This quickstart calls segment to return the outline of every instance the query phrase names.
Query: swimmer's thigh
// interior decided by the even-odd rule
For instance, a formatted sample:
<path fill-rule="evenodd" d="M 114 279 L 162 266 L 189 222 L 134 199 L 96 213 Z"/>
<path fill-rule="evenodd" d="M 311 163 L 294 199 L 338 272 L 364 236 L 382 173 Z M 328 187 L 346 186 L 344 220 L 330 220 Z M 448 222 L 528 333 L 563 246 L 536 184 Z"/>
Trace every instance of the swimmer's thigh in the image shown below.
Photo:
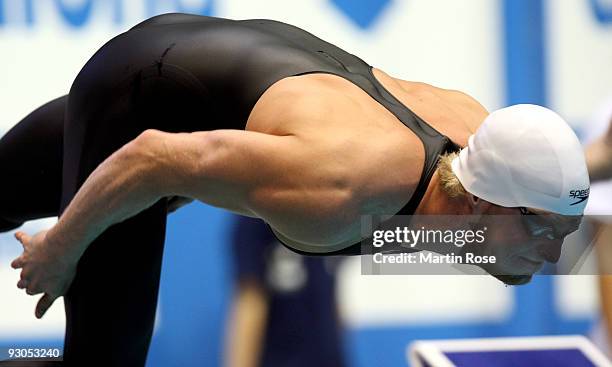
<path fill-rule="evenodd" d="M 82 70 L 71 89 L 66 118 L 62 209 L 66 207 L 78 189 L 97 166 L 114 152 L 146 130 L 151 128 L 172 132 L 196 131 L 222 127 L 213 123 L 206 113 L 208 101 L 189 73 L 179 66 L 155 64 L 155 54 L 133 53 L 130 49 L 147 49 L 148 39 L 119 38 L 103 47 Z M 111 227 L 91 244 L 79 262 L 75 280 L 65 299 L 67 322 L 65 344 L 65 360 L 71 365 L 88 365 L 93 362 L 111 366 L 144 366 L 153 330 L 160 277 L 166 224 L 166 200 L 160 200 L 157 204 L 133 217 Z M 150 48 L 163 49 L 164 45 L 154 44 Z"/>

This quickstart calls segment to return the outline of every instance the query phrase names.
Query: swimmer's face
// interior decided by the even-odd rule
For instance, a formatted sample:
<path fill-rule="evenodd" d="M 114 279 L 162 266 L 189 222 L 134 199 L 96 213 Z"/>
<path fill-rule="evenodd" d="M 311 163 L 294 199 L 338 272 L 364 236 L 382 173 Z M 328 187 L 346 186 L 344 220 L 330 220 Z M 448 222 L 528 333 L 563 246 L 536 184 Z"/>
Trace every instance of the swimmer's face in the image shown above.
<path fill-rule="evenodd" d="M 580 223 L 580 217 L 563 216 L 531 209 L 508 208 L 492 205 L 487 214 L 491 214 L 486 239 L 486 244 L 481 250 L 483 254 L 496 257 L 496 263 L 487 265 L 484 269 L 507 284 L 524 284 L 530 281 L 531 277 L 543 267 L 546 262 L 555 263 L 559 260 L 562 244 L 565 237 L 577 229 Z"/>

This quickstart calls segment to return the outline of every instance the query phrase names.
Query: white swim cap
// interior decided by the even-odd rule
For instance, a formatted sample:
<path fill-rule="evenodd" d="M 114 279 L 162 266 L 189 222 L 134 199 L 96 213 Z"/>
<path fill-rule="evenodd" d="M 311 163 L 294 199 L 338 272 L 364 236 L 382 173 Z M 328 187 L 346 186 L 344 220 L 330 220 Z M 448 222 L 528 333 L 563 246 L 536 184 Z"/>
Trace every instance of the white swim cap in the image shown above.
<path fill-rule="evenodd" d="M 579 140 L 568 124 L 556 113 L 546 108 L 535 105 L 522 104 L 500 109 L 490 114 L 476 132 L 469 139 L 468 144 L 452 162 L 452 169 L 466 190 L 470 193 L 491 203 L 506 207 L 529 207 L 566 215 L 582 215 L 588 200 L 590 184 L 584 154 Z"/>

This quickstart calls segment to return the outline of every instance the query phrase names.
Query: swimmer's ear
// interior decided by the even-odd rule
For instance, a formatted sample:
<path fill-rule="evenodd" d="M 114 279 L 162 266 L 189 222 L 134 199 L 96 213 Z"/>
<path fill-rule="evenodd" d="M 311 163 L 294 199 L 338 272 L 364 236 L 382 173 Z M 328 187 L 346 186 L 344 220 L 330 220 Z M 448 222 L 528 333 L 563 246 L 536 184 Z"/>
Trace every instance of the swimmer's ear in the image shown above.
<path fill-rule="evenodd" d="M 491 203 L 476 196 L 468 193 L 467 198 L 468 204 L 470 208 L 471 214 L 482 214 L 486 212 L 490 207 L 492 205 Z"/>
<path fill-rule="evenodd" d="M 468 196 L 470 200 L 470 204 L 473 206 L 475 206 L 479 204 L 481 200 L 480 198 L 475 195 L 471 194 L 468 194 Z"/>

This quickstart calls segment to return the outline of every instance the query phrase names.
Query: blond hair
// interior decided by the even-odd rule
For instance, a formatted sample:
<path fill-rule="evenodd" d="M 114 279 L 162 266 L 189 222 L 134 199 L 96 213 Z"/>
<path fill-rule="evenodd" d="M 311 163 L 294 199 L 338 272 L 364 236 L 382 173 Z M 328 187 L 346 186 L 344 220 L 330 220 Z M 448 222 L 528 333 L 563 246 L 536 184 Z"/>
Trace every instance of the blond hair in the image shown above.
<path fill-rule="evenodd" d="M 437 166 L 441 186 L 444 192 L 446 192 L 449 197 L 454 198 L 460 197 L 466 195 L 467 192 L 455 174 L 452 170 L 451 163 L 453 159 L 457 157 L 459 153 L 455 152 L 441 155 Z"/>

